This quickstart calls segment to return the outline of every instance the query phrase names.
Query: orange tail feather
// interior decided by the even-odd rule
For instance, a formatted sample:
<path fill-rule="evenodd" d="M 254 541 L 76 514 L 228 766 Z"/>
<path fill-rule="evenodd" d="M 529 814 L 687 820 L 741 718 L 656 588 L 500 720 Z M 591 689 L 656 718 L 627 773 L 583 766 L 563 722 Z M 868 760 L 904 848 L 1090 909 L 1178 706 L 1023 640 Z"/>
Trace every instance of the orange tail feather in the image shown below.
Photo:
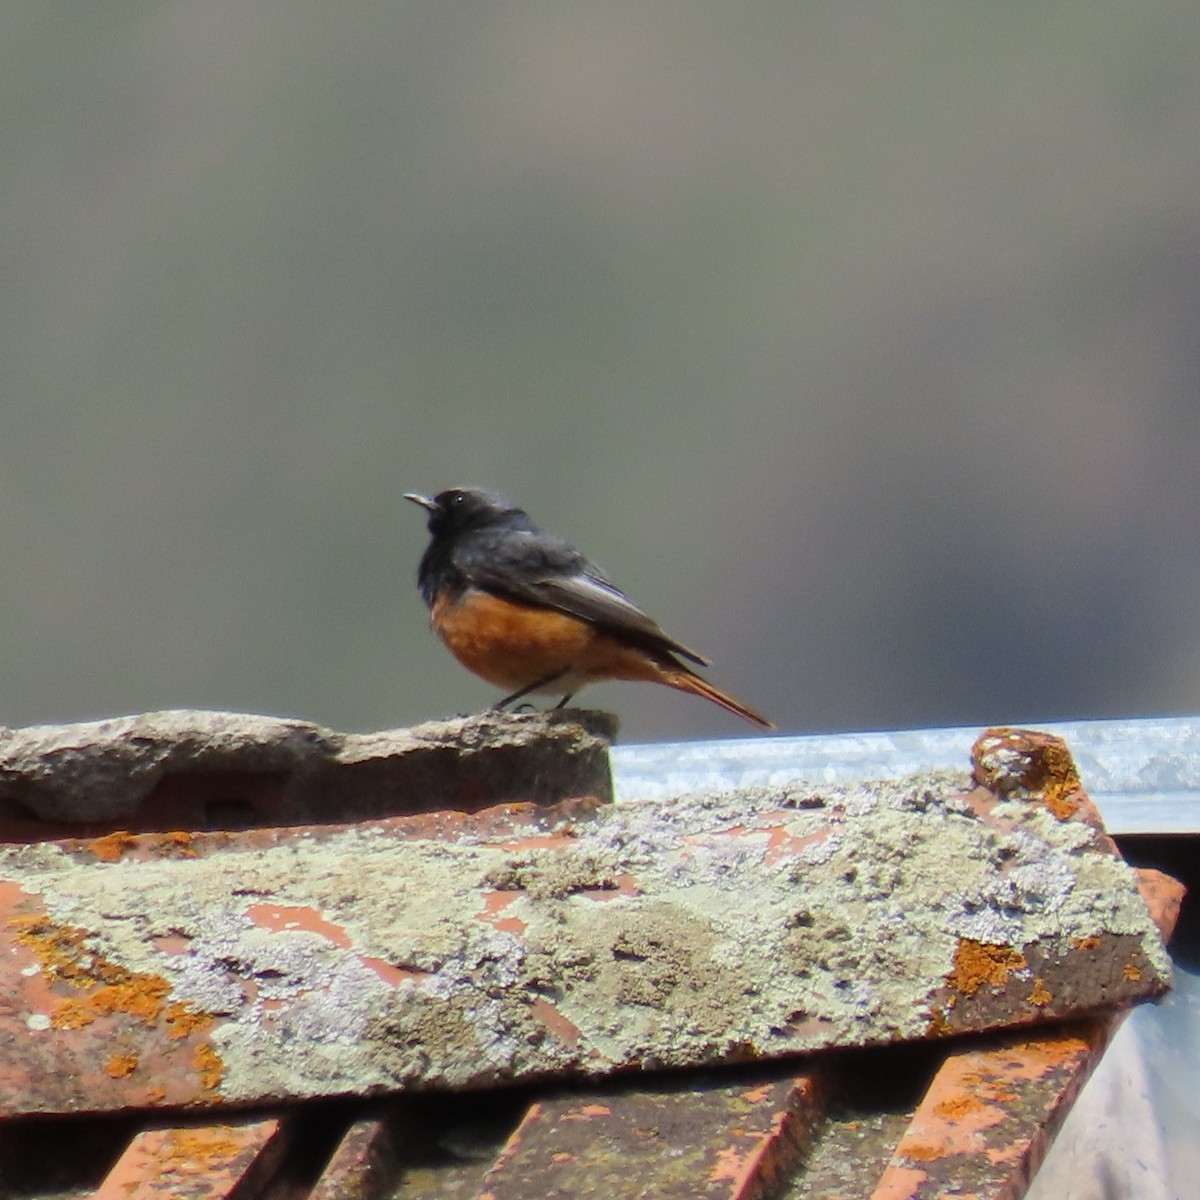
<path fill-rule="evenodd" d="M 757 727 L 767 730 L 776 730 L 775 724 L 755 710 L 720 690 L 701 677 L 684 670 L 663 673 L 663 682 L 678 690 L 702 697 L 741 717 Z"/>

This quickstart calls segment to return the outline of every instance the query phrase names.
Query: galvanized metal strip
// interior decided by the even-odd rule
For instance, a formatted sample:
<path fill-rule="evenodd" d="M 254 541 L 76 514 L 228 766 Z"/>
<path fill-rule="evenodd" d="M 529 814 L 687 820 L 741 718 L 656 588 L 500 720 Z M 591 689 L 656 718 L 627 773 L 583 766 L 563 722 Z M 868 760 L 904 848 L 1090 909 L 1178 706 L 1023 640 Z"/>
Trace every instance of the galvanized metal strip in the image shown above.
<path fill-rule="evenodd" d="M 615 746 L 611 752 L 614 786 L 619 802 L 684 792 L 763 786 L 853 784 L 876 779 L 893 779 L 919 772 L 959 769 L 979 732 L 977 726 L 941 729 L 828 734 L 789 737 Z M 1039 723 L 1035 727 L 1064 739 L 1074 754 L 1084 786 L 1099 809 L 1110 834 L 1200 832 L 1200 717 L 1186 717 Z"/>

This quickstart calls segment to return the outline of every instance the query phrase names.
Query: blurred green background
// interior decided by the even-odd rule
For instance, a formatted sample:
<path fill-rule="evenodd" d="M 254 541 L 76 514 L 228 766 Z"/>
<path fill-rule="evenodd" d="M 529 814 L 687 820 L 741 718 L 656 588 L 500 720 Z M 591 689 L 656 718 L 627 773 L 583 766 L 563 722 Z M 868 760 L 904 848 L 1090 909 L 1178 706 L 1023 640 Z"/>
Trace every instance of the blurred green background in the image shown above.
<path fill-rule="evenodd" d="M 0 299 L 1 722 L 12 725 L 174 706 L 222 707 L 294 715 L 349 729 L 381 728 L 484 707 L 497 693 L 460 669 L 432 638 L 412 579 L 426 532 L 402 493 L 473 482 L 501 489 L 587 552 L 673 633 L 714 657 L 712 678 L 797 731 L 1200 711 L 1200 6 L 1193 0 L 1035 4 L 554 3 L 9 2 L 0 17 L 2 276 Z M 750 728 L 701 701 L 642 685 L 606 685 L 582 696 L 619 712 L 629 740 L 742 735 Z"/>

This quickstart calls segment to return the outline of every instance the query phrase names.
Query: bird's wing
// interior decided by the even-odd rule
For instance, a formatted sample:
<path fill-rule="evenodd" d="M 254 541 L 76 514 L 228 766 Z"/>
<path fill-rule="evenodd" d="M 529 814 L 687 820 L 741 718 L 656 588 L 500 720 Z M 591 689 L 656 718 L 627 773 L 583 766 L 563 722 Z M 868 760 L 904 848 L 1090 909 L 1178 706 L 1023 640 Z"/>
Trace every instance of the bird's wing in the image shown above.
<path fill-rule="evenodd" d="M 567 543 L 539 532 L 530 536 L 516 553 L 472 555 L 466 574 L 473 584 L 518 600 L 554 609 L 683 657 L 699 665 L 708 665 L 708 659 L 670 636 L 620 590 L 610 583 L 582 554 Z"/>

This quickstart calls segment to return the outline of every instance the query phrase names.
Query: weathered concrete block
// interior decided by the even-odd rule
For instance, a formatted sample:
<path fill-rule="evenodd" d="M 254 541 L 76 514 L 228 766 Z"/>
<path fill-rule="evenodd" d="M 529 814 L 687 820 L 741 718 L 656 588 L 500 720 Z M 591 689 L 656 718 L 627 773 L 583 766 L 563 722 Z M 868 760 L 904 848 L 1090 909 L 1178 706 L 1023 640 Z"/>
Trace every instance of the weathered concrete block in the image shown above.
<path fill-rule="evenodd" d="M 158 712 L 71 725 L 0 729 L 0 817 L 30 817 L 43 821 L 93 824 L 119 822 L 141 829 L 197 829 L 354 820 L 403 812 L 479 808 L 509 801 L 555 803 L 568 796 L 589 795 L 606 802 L 612 795 L 607 751 L 616 731 L 615 717 L 597 711 L 567 710 L 520 714 L 491 713 L 371 734 L 340 733 L 305 722 L 242 714 L 183 710 Z"/>

